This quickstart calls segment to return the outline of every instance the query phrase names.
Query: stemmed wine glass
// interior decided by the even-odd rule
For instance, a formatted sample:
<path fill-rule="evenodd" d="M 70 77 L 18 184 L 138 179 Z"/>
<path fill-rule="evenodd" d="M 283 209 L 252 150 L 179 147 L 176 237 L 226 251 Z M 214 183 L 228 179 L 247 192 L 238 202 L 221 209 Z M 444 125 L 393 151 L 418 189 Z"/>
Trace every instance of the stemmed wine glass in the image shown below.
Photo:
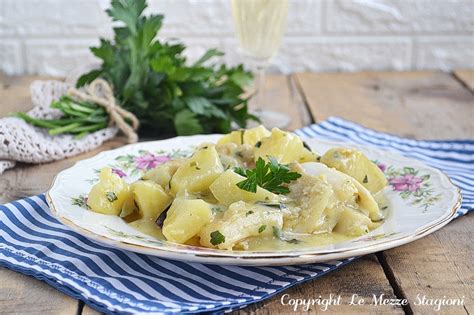
<path fill-rule="evenodd" d="M 254 113 L 259 117 L 263 125 L 270 128 L 275 127 L 284 128 L 290 123 L 291 119 L 287 116 L 281 113 L 267 109 L 272 105 L 266 103 L 265 94 L 265 73 L 270 60 L 276 53 L 279 47 L 285 30 L 288 11 L 288 0 L 232 0 L 232 10 L 236 33 L 240 43 L 240 47 L 243 55 L 249 59 L 251 65 L 256 71 L 257 75 Z"/>

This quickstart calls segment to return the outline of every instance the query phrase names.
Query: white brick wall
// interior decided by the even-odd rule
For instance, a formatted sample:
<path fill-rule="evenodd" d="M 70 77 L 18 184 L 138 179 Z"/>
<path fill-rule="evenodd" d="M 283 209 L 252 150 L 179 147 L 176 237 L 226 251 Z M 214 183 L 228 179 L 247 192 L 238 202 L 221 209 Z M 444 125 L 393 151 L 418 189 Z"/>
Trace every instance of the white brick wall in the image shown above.
<path fill-rule="evenodd" d="M 284 72 L 299 71 L 333 71 L 392 70 L 474 68 L 474 0 L 291 0 L 288 28 L 280 52 L 273 61 L 272 70 Z M 111 37 L 111 22 L 104 12 L 110 0 L 0 0 L 0 70 L 10 74 L 29 73 L 33 74 L 64 75 L 81 63 L 94 60 L 87 48 L 97 43 L 99 36 Z M 233 34 L 230 6 L 230 0 L 148 0 L 150 5 L 149 11 L 165 13 L 165 25 L 159 36 L 168 38 L 178 37 L 189 46 L 188 54 L 192 60 L 210 47 L 218 47 L 226 52 L 225 61 L 233 64 L 242 61 L 236 49 L 237 42 Z"/>

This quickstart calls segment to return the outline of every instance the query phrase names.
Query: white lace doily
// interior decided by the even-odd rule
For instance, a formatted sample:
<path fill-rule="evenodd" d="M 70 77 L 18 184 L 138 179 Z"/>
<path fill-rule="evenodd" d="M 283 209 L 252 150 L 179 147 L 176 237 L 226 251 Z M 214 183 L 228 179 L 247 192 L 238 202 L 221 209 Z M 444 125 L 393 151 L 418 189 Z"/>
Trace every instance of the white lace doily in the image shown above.
<path fill-rule="evenodd" d="M 61 135 L 52 137 L 43 129 L 31 126 L 21 119 L 12 117 L 0 118 L 0 174 L 5 170 L 14 166 L 16 162 L 37 163 L 43 163 L 62 159 L 92 150 L 116 135 L 118 130 L 114 127 L 109 127 L 86 136 L 78 141 L 71 135 Z M 75 80 L 70 79 L 65 82 L 51 80 L 49 81 L 35 81 L 30 85 L 32 102 L 35 107 L 27 114 L 37 118 L 56 118 L 60 115 L 60 111 L 50 108 L 51 101 L 59 99 L 67 90 Z"/>

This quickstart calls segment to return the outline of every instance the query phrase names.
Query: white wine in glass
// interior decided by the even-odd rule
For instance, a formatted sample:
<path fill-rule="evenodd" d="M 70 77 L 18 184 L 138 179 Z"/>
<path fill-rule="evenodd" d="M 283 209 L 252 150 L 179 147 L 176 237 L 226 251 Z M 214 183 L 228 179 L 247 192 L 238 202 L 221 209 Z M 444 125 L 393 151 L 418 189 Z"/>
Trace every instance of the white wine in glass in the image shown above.
<path fill-rule="evenodd" d="M 232 0 L 232 10 L 236 32 L 243 55 L 249 59 L 252 65 L 257 71 L 256 89 L 255 102 L 256 100 L 255 113 L 266 127 L 276 127 L 283 128 L 287 126 L 291 121 L 288 116 L 278 112 L 268 110 L 269 105 L 265 101 L 265 71 L 271 58 L 277 53 L 285 30 L 288 11 L 288 0 Z"/>

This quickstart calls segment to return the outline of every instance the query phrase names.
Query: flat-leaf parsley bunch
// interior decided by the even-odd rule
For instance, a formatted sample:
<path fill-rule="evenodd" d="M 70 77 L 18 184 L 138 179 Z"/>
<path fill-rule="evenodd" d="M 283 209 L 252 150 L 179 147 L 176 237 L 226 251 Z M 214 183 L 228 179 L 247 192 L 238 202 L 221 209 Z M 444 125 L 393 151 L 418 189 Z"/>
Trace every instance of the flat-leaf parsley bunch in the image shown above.
<path fill-rule="evenodd" d="M 114 28 L 114 40 L 101 39 L 100 47 L 91 48 L 92 53 L 102 61 L 101 67 L 81 76 L 77 83 L 78 88 L 101 76 L 112 84 L 115 96 L 121 106 L 136 115 L 141 123 L 140 133 L 153 136 L 160 135 L 180 135 L 219 132 L 226 133 L 231 130 L 231 123 L 234 122 L 241 127 L 245 127 L 247 120 L 256 118 L 247 112 L 247 99 L 242 97 L 244 87 L 252 82 L 253 76 L 240 65 L 233 67 L 209 63 L 214 58 L 224 54 L 214 49 L 208 50 L 201 58 L 192 64 L 187 64 L 184 54 L 185 47 L 182 43 L 164 42 L 156 38 L 164 19 L 164 15 L 154 15 L 144 16 L 143 12 L 147 5 L 145 0 L 112 0 L 111 7 L 106 13 L 115 21 L 119 21 L 122 25 Z"/>

